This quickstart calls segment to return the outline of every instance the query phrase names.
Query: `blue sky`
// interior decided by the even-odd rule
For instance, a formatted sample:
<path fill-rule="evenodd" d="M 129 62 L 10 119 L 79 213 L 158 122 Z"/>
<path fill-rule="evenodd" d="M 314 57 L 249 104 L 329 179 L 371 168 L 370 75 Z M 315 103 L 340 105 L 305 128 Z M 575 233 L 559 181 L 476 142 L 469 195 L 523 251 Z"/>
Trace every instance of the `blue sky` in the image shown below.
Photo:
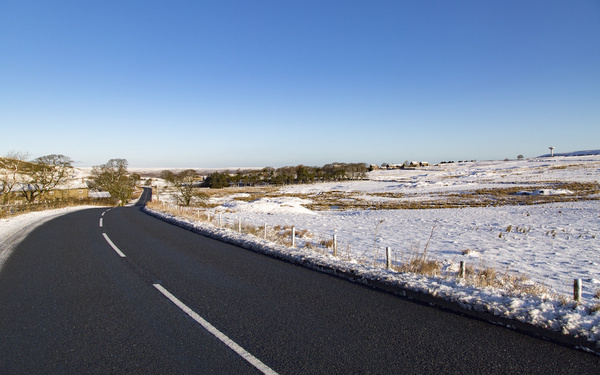
<path fill-rule="evenodd" d="M 321 165 L 332 162 L 400 163 L 409 160 L 430 161 L 530 157 L 548 153 L 548 146 L 556 146 L 556 153 L 600 148 L 600 1 L 400 1 L 124 1 L 0 1 L 0 155 L 12 151 L 28 152 L 34 157 L 54 153 L 66 154 L 80 166 L 100 165 L 112 158 L 126 158 L 133 167 L 250 167 L 296 165 Z"/>

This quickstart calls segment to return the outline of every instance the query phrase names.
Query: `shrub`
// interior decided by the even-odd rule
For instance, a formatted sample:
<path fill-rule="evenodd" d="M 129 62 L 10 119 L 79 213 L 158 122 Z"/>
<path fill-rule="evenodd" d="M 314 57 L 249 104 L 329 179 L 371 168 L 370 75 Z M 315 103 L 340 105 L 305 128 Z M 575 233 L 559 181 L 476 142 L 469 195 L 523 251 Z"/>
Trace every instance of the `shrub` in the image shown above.
<path fill-rule="evenodd" d="M 326 248 L 330 248 L 333 247 L 333 239 L 328 239 L 330 240 L 322 240 L 318 243 L 322 246 Z"/>

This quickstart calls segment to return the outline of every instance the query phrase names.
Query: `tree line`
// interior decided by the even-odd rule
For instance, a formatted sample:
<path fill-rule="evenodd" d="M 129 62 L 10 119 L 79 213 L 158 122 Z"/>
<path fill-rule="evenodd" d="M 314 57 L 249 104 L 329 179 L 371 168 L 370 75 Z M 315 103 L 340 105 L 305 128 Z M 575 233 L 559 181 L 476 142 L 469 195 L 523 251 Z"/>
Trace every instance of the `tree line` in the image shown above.
<path fill-rule="evenodd" d="M 208 176 L 202 186 L 213 188 L 221 188 L 229 186 L 284 185 L 320 182 L 355 180 L 364 179 L 368 170 L 366 163 L 331 163 L 321 167 L 307 166 L 302 165 L 281 167 L 279 168 L 267 167 L 260 170 L 239 170 L 234 173 L 228 171 L 222 172 L 215 172 Z"/>
<path fill-rule="evenodd" d="M 318 167 L 311 167 L 302 165 L 277 168 L 267 167 L 260 170 L 244 170 L 215 172 L 204 178 L 196 170 L 190 169 L 184 170 L 178 173 L 168 170 L 161 171 L 160 177 L 171 184 L 175 190 L 174 196 L 179 205 L 188 206 L 194 201 L 207 199 L 208 195 L 199 188 L 209 188 L 218 189 L 231 186 L 285 185 L 331 181 L 354 180 L 365 178 L 368 169 L 365 163 L 334 163 Z"/>
<path fill-rule="evenodd" d="M 234 173 L 227 171 L 213 173 L 203 180 L 196 171 L 190 169 L 176 174 L 170 171 L 161 171 L 161 177 L 175 185 L 178 203 L 187 206 L 194 199 L 206 199 L 206 195 L 196 188 L 201 187 L 220 188 L 232 186 L 281 185 L 364 179 L 369 168 L 363 163 L 332 163 L 319 167 L 315 167 L 300 165 L 277 168 L 267 167 L 260 170 L 239 170 Z M 5 157 L 0 157 L 0 195 L 2 204 L 8 204 L 10 199 L 16 195 L 22 196 L 28 204 L 45 197 L 50 191 L 57 189 L 73 176 L 72 158 L 64 155 L 54 154 L 43 156 L 30 160 L 28 154 L 12 152 Z M 125 204 L 132 195 L 141 176 L 127 172 L 128 163 L 126 159 L 110 159 L 107 163 L 92 167 L 91 178 L 86 181 L 88 188 L 100 191 L 107 191 L 115 201 Z"/>

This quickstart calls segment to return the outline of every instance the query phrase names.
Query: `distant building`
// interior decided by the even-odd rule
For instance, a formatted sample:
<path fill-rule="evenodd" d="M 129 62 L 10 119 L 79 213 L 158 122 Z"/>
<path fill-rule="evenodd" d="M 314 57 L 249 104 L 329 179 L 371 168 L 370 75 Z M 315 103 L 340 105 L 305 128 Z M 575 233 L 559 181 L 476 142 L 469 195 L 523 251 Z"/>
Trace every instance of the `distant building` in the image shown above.
<path fill-rule="evenodd" d="M 88 194 L 89 198 L 95 199 L 106 198 L 110 198 L 111 196 L 112 195 L 108 192 L 104 191 L 90 191 Z"/>
<path fill-rule="evenodd" d="M 404 169 L 408 168 L 412 169 L 422 167 L 426 167 L 430 165 L 428 162 L 420 161 L 412 161 L 411 163 L 407 162 L 403 164 L 391 164 L 385 163 L 380 166 L 375 165 L 371 164 L 369 168 L 371 170 L 385 169 L 389 170 Z"/>

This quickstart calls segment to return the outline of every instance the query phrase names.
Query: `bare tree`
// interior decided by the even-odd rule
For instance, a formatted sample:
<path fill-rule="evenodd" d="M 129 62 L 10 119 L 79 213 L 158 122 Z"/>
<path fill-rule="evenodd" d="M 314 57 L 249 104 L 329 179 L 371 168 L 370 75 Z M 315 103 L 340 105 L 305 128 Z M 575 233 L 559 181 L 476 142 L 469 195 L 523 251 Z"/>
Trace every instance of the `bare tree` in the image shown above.
<path fill-rule="evenodd" d="M 348 174 L 348 178 L 352 180 L 362 179 L 366 178 L 366 174 L 368 170 L 367 164 L 363 163 L 352 163 L 347 165 Z"/>
<path fill-rule="evenodd" d="M 110 193 L 112 198 L 117 199 L 121 205 L 124 205 L 131 197 L 135 189 L 135 178 L 130 175 L 127 170 L 128 163 L 126 159 L 110 159 L 107 163 L 99 166 L 94 166 L 92 170 L 93 180 L 98 188 L 99 188 Z"/>
<path fill-rule="evenodd" d="M 186 206 L 190 206 L 193 196 L 194 198 L 194 185 L 197 181 L 198 174 L 195 170 L 191 169 L 187 169 L 175 175 L 172 180 L 175 186 L 176 192 L 176 197 L 178 204 Z"/>
<path fill-rule="evenodd" d="M 42 197 L 61 183 L 68 177 L 69 173 L 72 169 L 72 159 L 64 155 L 52 154 L 39 157 L 28 163 L 23 163 L 23 182 L 21 186 L 20 192 L 25 199 L 30 203 L 34 203 L 38 197 Z"/>
<path fill-rule="evenodd" d="M 8 153 L 4 158 L 0 158 L 0 194 L 2 197 L 2 204 L 7 204 L 9 201 L 11 191 L 15 188 L 17 184 L 21 182 L 23 169 L 27 162 L 26 161 L 29 157 L 29 153 L 17 152 L 12 151 Z"/>

